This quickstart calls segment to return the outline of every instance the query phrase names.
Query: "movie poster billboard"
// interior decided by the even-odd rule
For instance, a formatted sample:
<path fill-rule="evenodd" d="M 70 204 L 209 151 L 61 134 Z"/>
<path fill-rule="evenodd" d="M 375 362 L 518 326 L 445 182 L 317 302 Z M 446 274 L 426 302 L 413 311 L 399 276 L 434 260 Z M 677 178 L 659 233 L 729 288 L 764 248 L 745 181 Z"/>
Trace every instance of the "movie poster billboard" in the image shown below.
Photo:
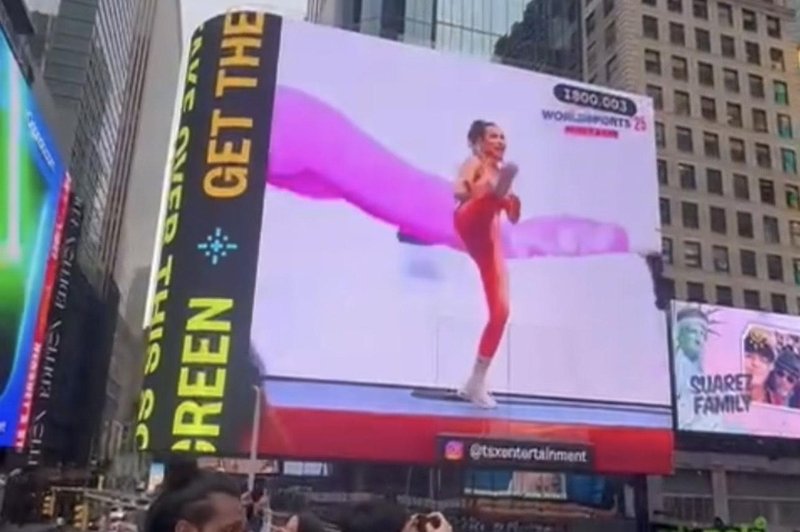
<path fill-rule="evenodd" d="M 258 444 L 262 453 L 316 459 L 349 458 L 435 462 L 438 434 L 481 435 L 490 432 L 593 446 L 596 468 L 667 468 L 672 441 L 666 325 L 654 302 L 653 280 L 645 256 L 660 249 L 652 104 L 649 99 L 335 29 L 251 12 L 231 12 L 206 21 L 190 38 L 167 188 L 153 288 L 148 352 L 137 436 L 142 447 L 214 453 L 246 452 L 253 429 L 253 406 L 257 396 L 264 401 Z"/>
<path fill-rule="evenodd" d="M 674 302 L 672 312 L 672 351 L 677 428 L 684 431 L 787 438 L 800 438 L 800 320 L 792 316 L 694 303 Z"/>
<path fill-rule="evenodd" d="M 46 316 L 58 261 L 58 235 L 65 216 L 69 184 L 54 141 L 4 34 L 0 33 L 0 447 L 21 446 L 24 442 L 30 415 L 33 387 L 46 330 Z"/>

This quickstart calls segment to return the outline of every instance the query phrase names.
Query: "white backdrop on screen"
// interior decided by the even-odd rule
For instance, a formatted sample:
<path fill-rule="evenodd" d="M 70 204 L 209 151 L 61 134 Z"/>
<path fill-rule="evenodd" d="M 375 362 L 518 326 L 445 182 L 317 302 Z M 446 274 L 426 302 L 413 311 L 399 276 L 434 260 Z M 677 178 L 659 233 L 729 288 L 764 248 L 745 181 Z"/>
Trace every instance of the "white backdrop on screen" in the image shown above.
<path fill-rule="evenodd" d="M 554 78 L 316 26 L 285 21 L 281 39 L 277 85 L 299 89 L 338 109 L 367 133 L 413 166 L 452 180 L 467 154 L 466 132 L 475 118 L 496 121 L 505 131 L 509 144 L 506 159 L 518 162 L 521 171 L 514 188 L 523 203 L 523 217 L 566 214 L 621 225 L 629 236 L 631 253 L 571 258 L 542 257 L 509 261 L 511 312 L 509 327 L 493 365 L 490 379 L 493 390 L 517 394 L 669 405 L 669 377 L 663 314 L 655 308 L 651 276 L 640 253 L 660 249 L 652 110 L 649 100 L 636 98 L 640 116 L 646 117 L 647 132 L 620 129 L 618 139 L 565 135 L 565 123 L 543 121 L 542 110 L 570 110 L 553 96 Z M 485 301 L 475 266 L 467 255 L 442 247 L 415 246 L 399 243 L 395 230 L 343 202 L 316 202 L 267 186 L 252 332 L 253 344 L 269 376 L 412 386 L 454 387 L 462 383 L 474 359 L 477 340 L 486 318 Z M 407 273 L 416 267 L 433 273 L 423 278 Z"/>

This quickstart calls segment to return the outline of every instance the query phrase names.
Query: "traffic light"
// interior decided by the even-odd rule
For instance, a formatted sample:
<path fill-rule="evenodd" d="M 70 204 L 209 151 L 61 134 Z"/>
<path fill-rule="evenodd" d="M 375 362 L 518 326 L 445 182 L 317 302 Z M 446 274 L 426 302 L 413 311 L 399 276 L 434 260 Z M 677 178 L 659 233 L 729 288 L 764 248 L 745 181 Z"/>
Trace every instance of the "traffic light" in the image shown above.
<path fill-rule="evenodd" d="M 80 530 L 87 530 L 88 526 L 89 518 L 89 511 L 88 504 L 84 502 L 75 504 L 73 511 L 73 526 Z"/>
<path fill-rule="evenodd" d="M 47 492 L 43 497 L 41 513 L 42 513 L 42 517 L 48 520 L 55 518 L 55 495 L 51 492 Z"/>

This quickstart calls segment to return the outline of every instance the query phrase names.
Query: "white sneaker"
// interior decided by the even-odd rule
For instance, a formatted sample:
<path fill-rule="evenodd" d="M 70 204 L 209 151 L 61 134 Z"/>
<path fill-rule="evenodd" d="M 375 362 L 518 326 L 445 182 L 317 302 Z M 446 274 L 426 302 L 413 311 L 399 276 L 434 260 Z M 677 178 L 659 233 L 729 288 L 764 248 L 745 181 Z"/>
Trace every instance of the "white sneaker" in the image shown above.
<path fill-rule="evenodd" d="M 458 396 L 467 401 L 480 408 L 487 409 L 493 409 L 497 407 L 497 402 L 487 389 L 484 382 L 472 378 L 468 380 L 465 386 L 458 391 Z"/>

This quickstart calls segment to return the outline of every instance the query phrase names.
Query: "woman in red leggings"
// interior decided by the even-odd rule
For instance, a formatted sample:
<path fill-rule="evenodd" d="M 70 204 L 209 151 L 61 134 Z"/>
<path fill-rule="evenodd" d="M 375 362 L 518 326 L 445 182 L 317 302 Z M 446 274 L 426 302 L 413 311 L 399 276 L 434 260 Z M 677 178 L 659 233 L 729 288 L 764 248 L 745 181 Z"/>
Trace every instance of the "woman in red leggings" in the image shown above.
<path fill-rule="evenodd" d="M 468 133 L 468 141 L 474 154 L 461 166 L 454 192 L 458 204 L 454 214 L 455 229 L 461 238 L 468 253 L 478 267 L 488 307 L 488 319 L 481 336 L 474 368 L 464 387 L 459 391 L 459 395 L 477 405 L 486 408 L 495 408 L 496 402 L 487 389 L 486 378 L 489 366 L 502 338 L 509 315 L 509 295 L 508 276 L 502 247 L 500 227 L 500 217 L 503 212 L 513 224 L 519 220 L 521 207 L 519 199 L 510 192 L 512 182 L 517 172 L 516 164 L 503 162 L 506 146 L 506 140 L 503 131 L 495 124 L 478 119 L 472 124 Z"/>

